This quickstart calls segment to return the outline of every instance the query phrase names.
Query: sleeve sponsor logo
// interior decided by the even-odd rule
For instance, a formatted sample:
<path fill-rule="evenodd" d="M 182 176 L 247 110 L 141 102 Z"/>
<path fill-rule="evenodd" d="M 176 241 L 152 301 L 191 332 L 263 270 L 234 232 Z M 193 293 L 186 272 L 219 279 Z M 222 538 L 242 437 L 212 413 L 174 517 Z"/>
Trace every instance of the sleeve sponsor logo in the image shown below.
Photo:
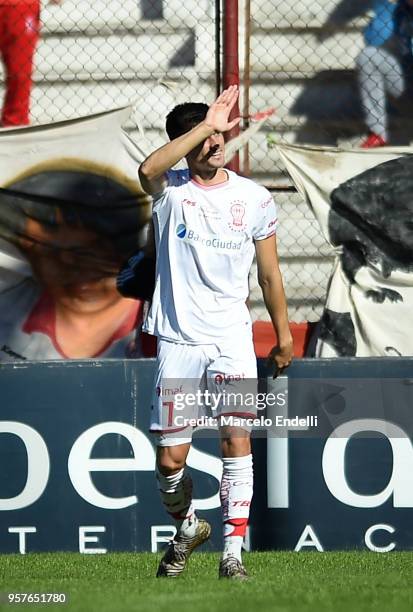
<path fill-rule="evenodd" d="M 260 207 L 264 209 L 267 208 L 272 202 L 273 204 L 273 200 L 272 197 L 269 197 L 268 199 L 261 203 Z"/>

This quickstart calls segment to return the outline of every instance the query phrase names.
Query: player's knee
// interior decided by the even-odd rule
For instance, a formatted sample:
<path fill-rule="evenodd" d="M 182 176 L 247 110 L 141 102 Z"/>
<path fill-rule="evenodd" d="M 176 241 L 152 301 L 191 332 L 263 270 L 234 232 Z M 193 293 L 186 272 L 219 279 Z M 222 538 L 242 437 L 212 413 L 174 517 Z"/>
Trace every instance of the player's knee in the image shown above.
<path fill-rule="evenodd" d="M 223 436 L 221 441 L 222 455 L 224 457 L 240 457 L 245 456 L 251 453 L 251 447 L 250 438 L 247 432 L 242 432 L 241 434 L 231 433 Z"/>
<path fill-rule="evenodd" d="M 158 447 L 157 452 L 157 468 L 165 476 L 171 475 L 182 469 L 185 465 L 187 453 L 186 449 L 175 447 Z"/>

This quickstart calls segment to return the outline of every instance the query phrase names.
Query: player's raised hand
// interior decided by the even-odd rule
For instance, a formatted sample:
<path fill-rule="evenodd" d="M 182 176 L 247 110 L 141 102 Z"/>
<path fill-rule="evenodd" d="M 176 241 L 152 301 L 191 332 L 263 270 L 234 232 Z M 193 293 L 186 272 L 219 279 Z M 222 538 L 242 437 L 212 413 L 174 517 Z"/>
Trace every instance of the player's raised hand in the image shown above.
<path fill-rule="evenodd" d="M 224 132 L 228 131 L 234 127 L 239 123 L 241 118 L 239 117 L 229 121 L 229 116 L 238 98 L 239 94 L 238 88 L 236 85 L 232 85 L 222 92 L 215 101 L 209 108 L 208 112 L 205 118 L 205 123 L 216 132 Z"/>

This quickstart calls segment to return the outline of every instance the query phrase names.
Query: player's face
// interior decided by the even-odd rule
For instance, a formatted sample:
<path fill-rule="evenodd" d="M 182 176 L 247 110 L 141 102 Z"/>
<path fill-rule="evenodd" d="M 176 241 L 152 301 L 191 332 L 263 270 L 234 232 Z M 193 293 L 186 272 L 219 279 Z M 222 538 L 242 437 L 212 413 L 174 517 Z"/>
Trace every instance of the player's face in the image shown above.
<path fill-rule="evenodd" d="M 20 244 L 22 250 L 30 262 L 34 275 L 42 286 L 55 300 L 73 311 L 92 312 L 100 311 L 120 298 L 116 288 L 115 279 L 119 264 L 118 259 L 111 246 L 95 233 L 85 228 L 68 226 L 63 224 L 51 229 L 32 219 L 28 219 L 25 234 Z"/>
<path fill-rule="evenodd" d="M 187 161 L 189 166 L 192 171 L 202 171 L 215 170 L 223 167 L 225 162 L 224 153 L 224 137 L 222 133 L 214 133 L 194 149 L 187 155 Z"/>

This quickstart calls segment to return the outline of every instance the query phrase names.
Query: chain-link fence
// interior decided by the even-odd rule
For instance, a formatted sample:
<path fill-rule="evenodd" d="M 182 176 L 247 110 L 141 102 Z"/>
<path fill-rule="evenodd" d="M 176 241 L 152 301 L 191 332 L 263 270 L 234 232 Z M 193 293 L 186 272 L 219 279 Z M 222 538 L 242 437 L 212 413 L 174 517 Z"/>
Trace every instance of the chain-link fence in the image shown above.
<path fill-rule="evenodd" d="M 250 168 L 259 173 L 263 182 L 282 184 L 290 182 L 271 143 L 279 141 L 337 146 L 359 146 L 370 130 L 394 144 L 408 144 L 413 138 L 411 95 L 406 77 L 412 70 L 411 33 L 413 29 L 413 10 L 409 13 L 410 0 L 297 0 L 293 3 L 274 0 L 240 0 L 240 20 L 248 34 L 246 22 L 250 24 L 249 50 L 250 75 L 246 74 L 246 82 L 251 81 L 249 96 L 251 113 L 269 106 L 275 107 L 277 112 L 250 144 Z M 383 87 L 391 96 L 386 109 Z M 245 68 L 245 56 L 242 52 L 241 59 Z M 250 5 L 250 19 L 246 13 Z M 398 28 L 402 32 L 398 41 Z"/>
<path fill-rule="evenodd" d="M 253 178 L 276 190 L 275 195 L 280 211 L 279 239 L 281 260 L 292 321 L 316 320 L 320 315 L 331 266 L 332 256 L 311 213 L 297 194 L 287 188 L 291 183 L 273 146 L 277 141 L 357 145 L 367 130 L 356 75 L 357 58 L 364 47 L 363 30 L 378 7 L 372 0 L 297 0 L 292 3 L 281 0 L 239 0 L 240 104 L 243 114 L 251 114 L 275 106 L 276 112 L 249 143 L 249 171 Z M 61 5 L 45 4 L 41 10 L 39 43 L 35 42 L 31 119 L 32 123 L 43 123 L 81 116 L 132 103 L 135 110 L 126 129 L 132 134 L 144 128 L 149 150 L 165 142 L 164 117 L 174 105 L 185 100 L 208 101 L 214 99 L 217 83 L 216 51 L 217 47 L 217 0 L 102 0 L 62 0 Z M 36 30 L 36 12 L 40 7 L 34 2 L 20 34 L 14 66 L 24 55 L 25 35 Z M 406 137 L 408 122 L 400 105 L 389 116 L 393 135 Z M 265 318 L 264 310 L 253 272 L 251 286 L 251 301 L 254 318 Z M 2 38 L 3 60 L 13 44 L 3 31 Z M 30 81 L 27 60 L 19 75 Z M 8 7 L 0 5 L 3 20 Z M 30 5 L 26 2 L 18 2 L 15 6 Z"/>
<path fill-rule="evenodd" d="M 278 141 L 350 147 L 389 144 L 409 144 L 413 139 L 412 104 L 413 62 L 412 46 L 413 32 L 413 2 L 408 0 L 297 0 L 291 3 L 279 0 L 239 0 L 241 33 L 240 56 L 244 116 L 274 106 L 277 111 L 249 143 L 249 159 L 243 162 L 260 181 L 268 185 L 289 185 L 291 181 L 280 162 L 275 145 Z M 322 238 L 315 220 L 296 194 L 279 191 L 275 194 L 279 205 L 281 222 L 279 232 L 281 261 L 289 304 L 290 318 L 297 321 L 318 319 L 321 312 L 332 263 L 332 251 Z M 252 292 L 255 317 L 263 317 L 258 291 L 253 281 Z"/>
<path fill-rule="evenodd" d="M 91 3 L 84 0 L 61 0 L 59 5 L 47 4 L 42 7 L 39 27 L 40 37 L 34 57 L 33 86 L 31 98 L 31 123 L 44 123 L 81 116 L 133 103 L 135 112 L 127 129 L 133 134 L 138 125 L 143 128 L 151 147 L 164 141 L 163 123 L 165 115 L 175 103 L 185 99 L 210 100 L 215 94 L 214 22 L 214 5 L 207 1 L 183 3 L 179 0 L 97 0 Z M 30 45 L 25 43 L 24 34 L 30 36 L 36 27 L 36 12 L 40 7 L 34 2 L 32 15 L 24 15 L 20 40 L 13 43 L 20 56 L 20 67 L 15 60 L 10 69 L 18 73 L 19 79 L 30 80 L 27 57 L 30 53 Z M 9 50 L 3 52 L 4 63 L 8 63 Z M 17 6 L 23 7 L 24 2 L 17 1 Z M 3 123 L 12 125 L 17 120 Z"/>

